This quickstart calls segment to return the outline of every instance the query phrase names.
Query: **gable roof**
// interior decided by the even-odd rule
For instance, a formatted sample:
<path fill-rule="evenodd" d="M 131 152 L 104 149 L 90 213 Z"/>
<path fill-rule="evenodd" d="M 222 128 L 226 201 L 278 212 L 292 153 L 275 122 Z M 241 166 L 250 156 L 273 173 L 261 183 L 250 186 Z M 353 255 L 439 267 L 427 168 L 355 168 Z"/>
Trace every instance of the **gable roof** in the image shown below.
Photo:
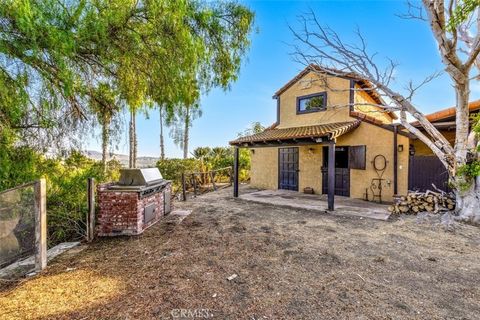
<path fill-rule="evenodd" d="M 372 83 L 366 79 L 360 78 L 354 74 L 332 68 L 328 68 L 313 64 L 311 64 L 306 67 L 293 78 L 278 90 L 277 90 L 272 98 L 276 98 L 310 72 L 319 72 L 349 80 L 353 80 L 357 84 L 363 89 L 365 89 L 365 91 L 377 104 L 384 105 L 385 103 L 378 93 L 374 88 Z M 392 112 L 387 112 L 393 119 L 397 119 L 397 116 Z"/>

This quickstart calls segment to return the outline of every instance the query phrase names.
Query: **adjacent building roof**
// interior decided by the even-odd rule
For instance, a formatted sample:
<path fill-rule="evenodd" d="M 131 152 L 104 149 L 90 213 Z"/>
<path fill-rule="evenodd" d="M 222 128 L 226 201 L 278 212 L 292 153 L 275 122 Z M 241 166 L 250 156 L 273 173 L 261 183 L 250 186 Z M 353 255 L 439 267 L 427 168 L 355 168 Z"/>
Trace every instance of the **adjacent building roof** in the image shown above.
<path fill-rule="evenodd" d="M 284 128 L 279 129 L 277 128 L 268 128 L 262 132 L 253 135 L 242 137 L 230 142 L 231 145 L 244 145 L 264 143 L 294 141 L 299 140 L 323 138 L 333 139 L 353 130 L 358 127 L 362 120 L 354 120 L 356 121 L 344 122 L 340 122 L 308 126 Z"/>
<path fill-rule="evenodd" d="M 446 109 L 445 109 L 429 114 L 425 116 L 427 120 L 431 122 L 435 122 L 449 120 L 454 120 L 456 115 L 456 107 L 451 107 Z M 472 112 L 480 110 L 480 100 L 476 100 L 469 103 L 469 111 Z M 416 121 L 411 124 L 414 125 L 419 125 L 418 121 Z"/>

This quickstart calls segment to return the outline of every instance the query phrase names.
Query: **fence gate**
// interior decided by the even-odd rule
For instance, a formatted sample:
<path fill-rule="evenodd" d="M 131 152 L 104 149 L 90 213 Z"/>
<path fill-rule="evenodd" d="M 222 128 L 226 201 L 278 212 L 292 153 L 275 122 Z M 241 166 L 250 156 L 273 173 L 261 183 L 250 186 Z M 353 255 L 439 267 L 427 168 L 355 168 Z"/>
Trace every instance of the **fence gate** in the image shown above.
<path fill-rule="evenodd" d="M 432 184 L 434 184 L 437 188 L 447 192 L 451 191 L 448 185 L 448 172 L 439 159 L 435 156 L 411 156 L 409 164 L 409 181 L 408 186 L 409 190 L 425 192 L 428 189 L 433 189 Z"/>

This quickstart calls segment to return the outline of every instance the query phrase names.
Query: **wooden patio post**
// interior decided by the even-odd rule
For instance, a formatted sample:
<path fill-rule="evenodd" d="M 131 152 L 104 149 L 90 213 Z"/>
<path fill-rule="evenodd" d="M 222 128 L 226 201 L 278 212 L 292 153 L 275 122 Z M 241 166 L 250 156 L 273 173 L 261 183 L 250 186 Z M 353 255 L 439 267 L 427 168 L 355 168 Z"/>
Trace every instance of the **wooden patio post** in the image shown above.
<path fill-rule="evenodd" d="M 46 206 L 46 181 L 42 178 L 36 182 L 34 186 L 35 200 L 35 243 L 36 247 L 35 258 L 35 270 L 40 271 L 46 268 L 47 264 L 47 229 Z"/>
<path fill-rule="evenodd" d="M 87 191 L 88 202 L 87 223 L 87 241 L 90 242 L 94 239 L 95 219 L 95 182 L 94 178 L 88 178 Z"/>
<path fill-rule="evenodd" d="M 328 208 L 329 212 L 334 210 L 334 205 L 335 183 L 335 141 L 330 141 L 328 147 Z"/>
<path fill-rule="evenodd" d="M 238 193 L 239 175 L 239 149 L 240 148 L 236 147 L 234 149 L 234 172 L 233 191 L 233 195 L 234 197 L 238 197 Z"/>

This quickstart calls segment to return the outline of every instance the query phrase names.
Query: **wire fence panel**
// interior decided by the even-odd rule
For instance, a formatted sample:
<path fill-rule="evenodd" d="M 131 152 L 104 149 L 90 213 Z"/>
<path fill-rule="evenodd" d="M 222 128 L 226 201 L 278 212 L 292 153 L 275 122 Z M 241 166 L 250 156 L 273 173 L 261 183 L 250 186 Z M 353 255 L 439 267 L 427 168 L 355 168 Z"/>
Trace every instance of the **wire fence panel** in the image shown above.
<path fill-rule="evenodd" d="M 34 183 L 0 192 L 0 268 L 3 267 L 28 256 L 34 255 L 36 251 L 35 240 L 35 200 Z"/>

